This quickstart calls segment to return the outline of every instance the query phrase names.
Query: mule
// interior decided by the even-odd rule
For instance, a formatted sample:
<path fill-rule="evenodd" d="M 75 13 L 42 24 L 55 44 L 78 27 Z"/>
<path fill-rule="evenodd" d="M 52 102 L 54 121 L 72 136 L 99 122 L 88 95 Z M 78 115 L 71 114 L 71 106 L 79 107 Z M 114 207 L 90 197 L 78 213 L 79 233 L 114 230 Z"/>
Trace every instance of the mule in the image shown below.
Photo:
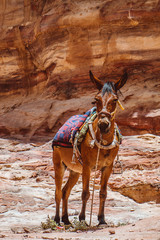
<path fill-rule="evenodd" d="M 98 160 L 97 169 L 101 171 L 100 191 L 99 196 L 100 200 L 99 207 L 98 218 L 99 224 L 106 224 L 104 213 L 105 203 L 106 198 L 107 194 L 107 186 L 108 180 L 112 171 L 113 165 L 114 160 L 118 152 L 119 148 L 119 144 L 115 130 L 116 126 L 115 121 L 115 117 L 117 106 L 119 102 L 117 92 L 126 82 L 128 77 L 126 70 L 120 79 L 117 83 L 111 82 L 107 82 L 103 85 L 102 81 L 95 77 L 90 70 L 90 78 L 91 80 L 99 91 L 95 98 L 96 105 L 97 109 L 97 116 L 91 125 L 90 131 L 87 132 L 85 138 L 81 144 L 81 153 L 82 165 L 76 157 L 74 164 L 72 161 L 73 149 L 71 148 L 58 147 L 54 147 L 53 154 L 53 160 L 55 175 L 55 183 L 56 187 L 55 194 L 56 208 L 56 212 L 54 220 L 58 223 L 60 223 L 60 203 L 62 198 L 62 221 L 66 225 L 70 224 L 68 216 L 68 200 L 71 190 L 77 182 L 81 173 L 82 175 L 82 206 L 79 218 L 80 221 L 85 220 L 85 213 L 87 201 L 90 196 L 89 186 L 91 170 L 95 168 L 97 157 L 97 152 L 99 148 L 99 156 Z M 62 190 L 62 184 L 64 172 L 67 167 L 70 171 L 69 178 Z"/>

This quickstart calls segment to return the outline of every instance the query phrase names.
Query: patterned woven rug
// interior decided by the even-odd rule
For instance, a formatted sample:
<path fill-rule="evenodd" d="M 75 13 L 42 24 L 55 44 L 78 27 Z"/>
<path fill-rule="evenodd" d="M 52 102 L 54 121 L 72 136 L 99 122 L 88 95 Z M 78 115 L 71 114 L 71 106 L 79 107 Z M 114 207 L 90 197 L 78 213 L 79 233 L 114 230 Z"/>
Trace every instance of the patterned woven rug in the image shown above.
<path fill-rule="evenodd" d="M 86 120 L 88 117 L 96 111 L 96 108 L 94 107 L 88 111 L 83 115 L 75 115 L 69 118 L 64 124 L 58 131 L 54 137 L 53 139 L 52 146 L 52 147 L 57 146 L 67 147 L 71 148 L 73 146 L 72 143 L 74 140 L 75 135 L 76 133 Z"/>

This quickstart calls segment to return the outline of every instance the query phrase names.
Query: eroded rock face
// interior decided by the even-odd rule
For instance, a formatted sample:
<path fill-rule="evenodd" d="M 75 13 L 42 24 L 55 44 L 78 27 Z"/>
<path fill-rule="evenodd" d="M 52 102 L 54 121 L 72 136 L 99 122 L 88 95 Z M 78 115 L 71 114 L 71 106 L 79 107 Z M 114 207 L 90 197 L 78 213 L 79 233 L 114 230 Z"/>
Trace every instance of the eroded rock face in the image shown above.
<path fill-rule="evenodd" d="M 1 135 L 22 136 L 29 138 L 36 136 L 43 136 L 56 131 L 59 119 L 63 121 L 69 116 L 80 110 L 86 111 L 91 105 L 94 89 L 88 77 L 88 72 L 91 68 L 95 75 L 105 81 L 110 80 L 116 81 L 120 78 L 124 68 L 128 70 L 129 80 L 122 90 L 125 109 L 123 113 L 119 111 L 117 119 L 124 135 L 151 132 L 159 135 L 160 127 L 160 57 L 160 39 L 159 35 L 160 13 L 160 4 L 158 0 L 146 1 L 115 1 L 98 0 L 90 1 L 52 1 L 48 0 L 34 1 L 28 0 L 10 1 L 2 0 L 0 4 L 0 97 L 0 125 Z M 83 95 L 88 96 L 88 104 L 84 104 Z M 69 107 L 64 108 L 64 102 Z"/>
<path fill-rule="evenodd" d="M 113 191 L 118 191 L 124 195 L 134 199 L 137 202 L 141 203 L 145 202 L 154 201 L 160 204 L 160 179 L 159 174 L 160 168 L 159 170 L 160 147 L 160 138 L 151 134 L 147 134 L 139 136 L 125 137 L 123 143 L 120 148 L 119 157 L 121 164 L 122 169 L 118 171 L 122 170 L 122 174 L 112 174 L 112 175 L 109 181 L 109 185 Z"/>

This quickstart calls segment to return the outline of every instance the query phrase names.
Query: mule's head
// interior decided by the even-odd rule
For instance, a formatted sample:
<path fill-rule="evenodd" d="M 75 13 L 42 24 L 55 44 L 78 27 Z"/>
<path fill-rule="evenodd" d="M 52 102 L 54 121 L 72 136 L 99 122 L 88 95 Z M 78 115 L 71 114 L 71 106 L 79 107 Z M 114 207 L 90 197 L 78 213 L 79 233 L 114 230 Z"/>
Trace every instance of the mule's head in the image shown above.
<path fill-rule="evenodd" d="M 128 77 L 126 70 L 120 80 L 116 83 L 112 82 L 107 82 L 104 84 L 103 85 L 102 81 L 97 78 L 93 75 L 91 71 L 90 72 L 90 76 L 91 80 L 99 91 L 99 92 L 95 97 L 97 109 L 98 119 L 98 126 L 100 130 L 101 133 L 107 133 L 110 129 L 112 120 L 114 119 L 115 114 L 118 101 L 118 97 L 117 92 L 126 82 Z"/>

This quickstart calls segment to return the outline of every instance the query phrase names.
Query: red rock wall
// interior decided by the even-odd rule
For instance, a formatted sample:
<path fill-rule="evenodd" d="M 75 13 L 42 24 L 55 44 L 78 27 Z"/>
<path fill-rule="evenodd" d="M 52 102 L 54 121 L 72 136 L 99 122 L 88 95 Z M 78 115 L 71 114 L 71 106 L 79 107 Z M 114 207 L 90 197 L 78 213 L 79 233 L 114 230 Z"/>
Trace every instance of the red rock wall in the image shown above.
<path fill-rule="evenodd" d="M 30 138 L 34 136 L 47 136 L 52 135 L 68 116 L 78 112 L 87 110 L 91 106 L 91 102 L 95 92 L 87 74 L 90 69 L 100 78 L 105 81 L 110 80 L 117 81 L 120 77 L 124 68 L 128 70 L 129 80 L 122 90 L 123 94 L 120 98 L 126 110 L 117 114 L 117 121 L 124 135 L 147 133 L 160 134 L 160 27 L 160 1 L 156 0 L 149 1 L 145 0 L 134 1 L 116 0 L 108 1 L 104 0 L 82 1 L 61 1 L 42 0 L 38 1 L 28 0 L 1 0 L 0 5 L 0 119 L 0 125 L 1 135 L 20 136 Z"/>

